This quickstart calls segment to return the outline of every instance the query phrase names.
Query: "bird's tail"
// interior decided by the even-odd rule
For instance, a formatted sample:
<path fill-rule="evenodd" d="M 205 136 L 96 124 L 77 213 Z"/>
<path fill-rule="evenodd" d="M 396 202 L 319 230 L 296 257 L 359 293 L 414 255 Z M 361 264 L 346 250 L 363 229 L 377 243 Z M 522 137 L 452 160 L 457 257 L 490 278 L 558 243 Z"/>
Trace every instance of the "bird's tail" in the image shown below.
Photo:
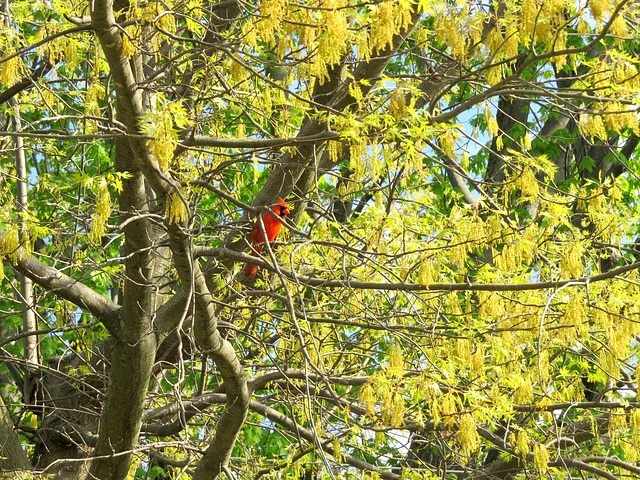
<path fill-rule="evenodd" d="M 246 263 L 244 269 L 244 276 L 247 278 L 255 278 L 256 274 L 257 274 L 258 266 L 250 263 Z"/>

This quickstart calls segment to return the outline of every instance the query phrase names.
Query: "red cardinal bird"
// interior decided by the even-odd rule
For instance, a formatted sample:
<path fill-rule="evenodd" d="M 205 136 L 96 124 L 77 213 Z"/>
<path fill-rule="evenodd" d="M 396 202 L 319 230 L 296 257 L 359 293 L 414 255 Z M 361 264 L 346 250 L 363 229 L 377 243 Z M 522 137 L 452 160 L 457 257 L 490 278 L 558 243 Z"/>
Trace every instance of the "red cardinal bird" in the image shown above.
<path fill-rule="evenodd" d="M 262 221 L 267 237 L 267 242 L 273 242 L 277 237 L 281 228 L 281 223 L 271 213 L 267 212 L 262 215 Z M 255 251 L 250 252 L 252 256 L 258 256 L 262 252 L 264 244 L 264 240 L 262 231 L 260 227 L 259 221 L 256 221 L 250 235 L 249 240 Z M 282 198 L 278 198 L 279 203 L 271 208 L 278 217 L 284 218 L 290 211 L 287 205 Z M 258 266 L 247 262 L 244 269 L 244 276 L 248 278 L 254 278 L 257 272 Z"/>

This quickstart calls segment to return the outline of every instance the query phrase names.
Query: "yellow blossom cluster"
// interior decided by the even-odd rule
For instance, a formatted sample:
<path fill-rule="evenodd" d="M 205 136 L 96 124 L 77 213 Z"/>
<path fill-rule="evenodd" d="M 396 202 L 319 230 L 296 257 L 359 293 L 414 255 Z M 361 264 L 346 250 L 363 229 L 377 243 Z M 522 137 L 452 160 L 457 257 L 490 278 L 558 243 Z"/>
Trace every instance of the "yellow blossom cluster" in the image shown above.
<path fill-rule="evenodd" d="M 535 467 L 543 474 L 547 472 L 548 468 L 548 464 L 550 460 L 550 455 L 548 450 L 546 446 L 540 443 L 536 443 L 533 448 L 534 462 Z"/>
<path fill-rule="evenodd" d="M 399 382 L 402 378 L 404 374 L 404 361 L 401 349 L 398 345 L 393 345 L 389 352 L 389 366 L 381 374 L 374 377 L 360 389 L 359 395 L 359 399 L 365 406 L 367 416 L 374 416 L 379 405 L 380 421 L 384 424 L 394 428 L 401 426 L 404 422 L 405 402 L 401 389 L 398 388 Z"/>
<path fill-rule="evenodd" d="M 618 408 L 612 410 L 610 414 L 609 421 L 609 436 L 611 441 L 611 445 L 614 446 L 618 445 L 620 441 L 625 435 L 628 427 L 627 422 L 627 416 L 623 408 Z"/>
<path fill-rule="evenodd" d="M 550 42 L 548 48 L 549 50 L 553 49 L 555 51 L 561 51 L 566 49 L 567 37 L 566 30 L 559 30 L 556 35 L 555 42 Z M 554 57 L 554 62 L 556 66 L 556 69 L 560 70 L 567 62 L 567 55 L 558 55 Z"/>
<path fill-rule="evenodd" d="M 449 250 L 450 260 L 453 264 L 463 265 L 467 258 L 468 252 L 486 246 L 490 232 L 485 221 L 477 215 L 477 212 L 472 212 L 469 216 L 467 211 L 458 207 L 453 207 L 449 217 L 453 230 L 450 242 L 451 246 Z"/>
<path fill-rule="evenodd" d="M 164 170 L 168 168 L 173 160 L 173 156 L 178 136 L 176 128 L 184 128 L 190 123 L 187 113 L 183 105 L 177 102 L 169 102 L 161 95 L 157 95 L 156 100 L 157 108 L 156 112 L 151 112 L 147 115 L 145 124 L 143 126 L 143 132 L 155 138 L 153 138 L 147 141 L 147 145 L 152 153 L 156 158 L 161 169 Z"/>
<path fill-rule="evenodd" d="M 316 63 L 320 61 L 324 62 L 330 66 L 339 62 L 346 50 L 347 44 L 350 38 L 346 13 L 346 9 L 342 8 L 346 5 L 346 0 L 326 0 L 325 5 L 328 10 L 323 11 L 323 22 L 327 32 L 318 39 L 318 51 L 316 57 Z"/>
<path fill-rule="evenodd" d="M 565 250 L 561 258 L 559 266 L 562 278 L 580 278 L 582 275 L 584 270 L 583 259 L 583 255 L 584 249 L 580 246 L 576 244 L 571 244 Z"/>
<path fill-rule="evenodd" d="M 571 296 L 566 306 L 564 318 L 566 324 L 570 326 L 572 331 L 577 331 L 584 337 L 586 337 L 588 333 L 588 324 L 587 309 L 585 308 L 586 300 L 582 292 L 579 291 Z"/>
<path fill-rule="evenodd" d="M 404 371 L 404 359 L 401 348 L 396 344 L 391 346 L 389 353 L 389 370 L 390 374 L 397 377 L 401 377 Z"/>
<path fill-rule="evenodd" d="M 0 241 L 0 259 L 7 257 L 14 265 L 18 263 L 17 262 L 19 257 L 20 239 L 18 229 L 12 228 L 5 232 Z"/>
<path fill-rule="evenodd" d="M 178 193 L 172 193 L 167 197 L 166 201 L 165 216 L 169 223 L 182 223 L 188 220 L 188 213 L 185 204 L 181 197 Z"/>
<path fill-rule="evenodd" d="M 88 116 L 99 117 L 101 113 L 100 111 L 99 100 L 103 99 L 105 94 L 105 88 L 99 80 L 93 79 L 86 92 L 85 99 L 85 114 Z M 97 132 L 97 124 L 95 119 L 87 119 L 87 133 L 93 133 Z"/>
<path fill-rule="evenodd" d="M 176 21 L 173 13 L 166 9 L 161 3 L 155 2 L 150 2 L 146 4 L 141 8 L 137 2 L 131 2 L 130 6 L 126 14 L 127 20 L 138 22 L 136 24 L 125 27 L 122 36 L 122 46 L 123 54 L 129 57 L 133 57 L 138 51 L 138 47 L 143 41 L 148 41 L 156 55 L 156 59 L 159 59 L 160 47 L 167 37 L 159 34 L 158 29 L 166 33 L 164 34 L 172 34 L 176 32 Z"/>
<path fill-rule="evenodd" d="M 527 47 L 530 43 L 536 27 L 536 19 L 538 18 L 539 12 L 538 2 L 535 0 L 523 0 L 520 12 L 520 16 L 519 20 L 520 30 L 519 30 L 521 42 Z"/>
<path fill-rule="evenodd" d="M 533 396 L 534 392 L 533 385 L 529 376 L 524 377 L 520 383 L 517 387 L 514 394 L 514 401 L 519 404 L 525 405 L 533 403 Z"/>
<path fill-rule="evenodd" d="M 94 244 L 99 245 L 106 232 L 106 224 L 111 212 L 111 203 L 110 194 L 107 186 L 105 182 L 96 193 L 96 210 L 92 218 L 92 225 L 89 234 L 89 238 Z"/>
<path fill-rule="evenodd" d="M 377 401 L 375 396 L 373 387 L 370 382 L 363 386 L 360 390 L 359 395 L 359 399 L 365 406 L 366 411 L 366 415 L 371 415 L 375 414 L 376 410 L 376 403 Z"/>
<path fill-rule="evenodd" d="M 622 105 L 620 102 L 608 102 L 600 111 L 605 125 L 607 129 L 620 134 L 624 128 L 629 128 L 636 135 L 640 135 L 640 124 L 636 110 L 627 106 Z"/>
<path fill-rule="evenodd" d="M 64 58 L 67 65 L 67 67 L 70 72 L 74 71 L 77 66 L 81 63 L 83 59 L 82 52 L 82 43 L 77 40 L 73 38 L 67 38 L 64 42 L 62 49 Z"/>
<path fill-rule="evenodd" d="M 286 11 L 287 3 L 285 0 L 264 0 L 260 5 L 260 20 L 256 23 L 257 30 L 260 36 L 265 42 L 270 43 L 274 40 L 276 32 L 280 26 L 282 18 Z"/>
<path fill-rule="evenodd" d="M 532 169 L 529 165 L 526 165 L 520 174 L 513 173 L 516 176 L 513 182 L 514 186 L 520 189 L 522 196 L 527 199 L 536 198 L 539 193 L 539 188 L 538 181 Z"/>
<path fill-rule="evenodd" d="M 628 415 L 628 422 L 631 432 L 630 441 L 626 444 L 628 445 L 626 453 L 628 460 L 633 462 L 638 460 L 640 457 L 640 408 L 636 407 L 631 409 Z"/>
<path fill-rule="evenodd" d="M 588 136 L 592 142 L 595 141 L 596 137 L 603 139 L 607 139 L 607 132 L 601 117 L 600 115 L 593 115 L 591 116 L 581 115 L 579 125 L 580 130 L 583 135 Z"/>
<path fill-rule="evenodd" d="M 459 424 L 458 437 L 461 443 L 461 450 L 463 454 L 469 454 L 476 450 L 480 443 L 480 438 L 478 434 L 476 421 L 471 413 L 463 413 L 460 418 Z"/>
<path fill-rule="evenodd" d="M 20 56 L 18 55 L 5 61 L 0 65 L 0 82 L 7 87 L 11 87 L 21 79 L 23 74 L 23 64 Z"/>
<path fill-rule="evenodd" d="M 339 438 L 338 437 L 334 437 L 333 444 L 333 456 L 339 464 L 343 461 L 341 446 L 342 445 Z"/>
<path fill-rule="evenodd" d="M 423 285 L 427 285 L 435 282 L 435 276 L 438 270 L 431 259 L 426 255 L 428 254 L 424 253 L 420 257 L 420 261 L 418 275 L 417 279 L 418 283 Z"/>
<path fill-rule="evenodd" d="M 515 234 L 513 240 L 503 246 L 500 252 L 493 248 L 493 258 L 498 269 L 503 275 L 507 275 L 516 274 L 521 271 L 522 265 L 529 265 L 533 259 L 533 256 L 539 248 L 536 241 L 537 228 L 532 225 L 523 232 Z"/>
<path fill-rule="evenodd" d="M 445 9 L 447 10 L 437 12 L 434 28 L 437 36 L 441 41 L 451 49 L 451 53 L 454 58 L 462 60 L 467 54 L 467 47 L 469 40 L 461 31 L 460 26 L 466 24 L 465 19 L 464 12 L 458 12 L 453 9 Z"/>
<path fill-rule="evenodd" d="M 134 26 L 126 26 L 122 35 L 122 48 L 123 54 L 130 58 L 134 56 L 137 53 L 138 49 L 136 45 L 139 43 L 140 27 L 133 25 Z"/>
<path fill-rule="evenodd" d="M 372 23 L 372 30 L 370 42 L 373 51 L 381 52 L 392 43 L 393 37 L 396 32 L 395 24 L 394 5 L 391 1 L 386 1 L 375 7 L 375 14 Z"/>
<path fill-rule="evenodd" d="M 623 57 L 614 62 L 613 69 L 613 77 L 617 86 L 626 88 L 629 92 L 637 91 L 640 87 L 640 80 L 637 66 L 633 63 L 633 59 Z"/>
<path fill-rule="evenodd" d="M 505 311 L 505 303 L 502 297 L 498 293 L 494 292 L 483 291 L 478 293 L 479 302 L 479 318 L 487 321 L 496 320 L 504 317 Z"/>
<path fill-rule="evenodd" d="M 525 457 L 530 451 L 531 440 L 526 429 L 522 429 L 518 431 L 515 450 L 520 456 Z"/>
<path fill-rule="evenodd" d="M 590 0 L 589 5 L 590 13 L 597 22 L 601 22 L 612 12 L 614 5 L 615 0 Z"/>
<path fill-rule="evenodd" d="M 452 394 L 447 394 L 442 397 L 440 401 L 439 407 L 437 409 L 441 414 L 437 416 L 445 417 L 443 421 L 445 425 L 450 428 L 454 426 L 456 422 L 455 416 L 457 411 L 455 399 Z M 434 415 L 434 423 L 435 419 L 436 415 Z"/>
<path fill-rule="evenodd" d="M 379 389 L 378 392 L 381 403 L 381 420 L 383 424 L 388 425 L 392 428 L 397 428 L 403 425 L 404 422 L 405 406 L 404 400 L 400 391 L 395 388 L 386 388 L 384 389 Z"/>

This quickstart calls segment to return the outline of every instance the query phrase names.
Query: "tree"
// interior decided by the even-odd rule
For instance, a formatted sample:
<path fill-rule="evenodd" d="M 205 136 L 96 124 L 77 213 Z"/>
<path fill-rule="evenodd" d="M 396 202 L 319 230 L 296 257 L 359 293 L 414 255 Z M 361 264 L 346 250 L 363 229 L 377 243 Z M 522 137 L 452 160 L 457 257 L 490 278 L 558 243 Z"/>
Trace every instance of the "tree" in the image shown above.
<path fill-rule="evenodd" d="M 5 264 L 0 288 L 2 376 L 0 467 L 3 471 L 54 474 L 64 479 L 185 478 L 304 478 L 625 478 L 640 474 L 639 334 L 638 119 L 636 106 L 639 89 L 637 2 L 524 0 L 493 3 L 329 0 L 305 2 L 155 2 L 55 0 L 41 3 L 19 1 L 6 4 L 0 48 L 3 155 L 0 160 L 0 254 Z M 292 208 L 279 238 L 255 258 L 246 239 L 254 221 L 280 198 Z M 242 277 L 242 265 L 249 260 L 260 267 L 257 280 Z"/>

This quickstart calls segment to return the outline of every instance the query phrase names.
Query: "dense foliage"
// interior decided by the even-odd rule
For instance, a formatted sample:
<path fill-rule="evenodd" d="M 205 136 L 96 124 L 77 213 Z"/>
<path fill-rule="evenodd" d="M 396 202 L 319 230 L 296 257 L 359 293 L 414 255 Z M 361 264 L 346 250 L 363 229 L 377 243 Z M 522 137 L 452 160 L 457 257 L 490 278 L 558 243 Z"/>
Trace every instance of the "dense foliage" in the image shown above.
<path fill-rule="evenodd" d="M 640 80 L 638 3 L 628 0 L 498 0 L 494 2 L 383 0 L 236 1 L 160 0 L 22 0 L 7 3 L 0 35 L 0 258 L 0 383 L 0 470 L 52 474 L 64 479 L 185 478 L 383 478 L 387 479 L 634 478 L 640 476 L 640 403 L 638 397 L 640 321 L 639 128 L 637 109 Z M 283 196 L 291 209 L 278 239 L 253 258 L 247 239 L 255 218 L 268 211 Z M 256 280 L 243 277 L 244 262 L 251 259 L 260 266 Z"/>

